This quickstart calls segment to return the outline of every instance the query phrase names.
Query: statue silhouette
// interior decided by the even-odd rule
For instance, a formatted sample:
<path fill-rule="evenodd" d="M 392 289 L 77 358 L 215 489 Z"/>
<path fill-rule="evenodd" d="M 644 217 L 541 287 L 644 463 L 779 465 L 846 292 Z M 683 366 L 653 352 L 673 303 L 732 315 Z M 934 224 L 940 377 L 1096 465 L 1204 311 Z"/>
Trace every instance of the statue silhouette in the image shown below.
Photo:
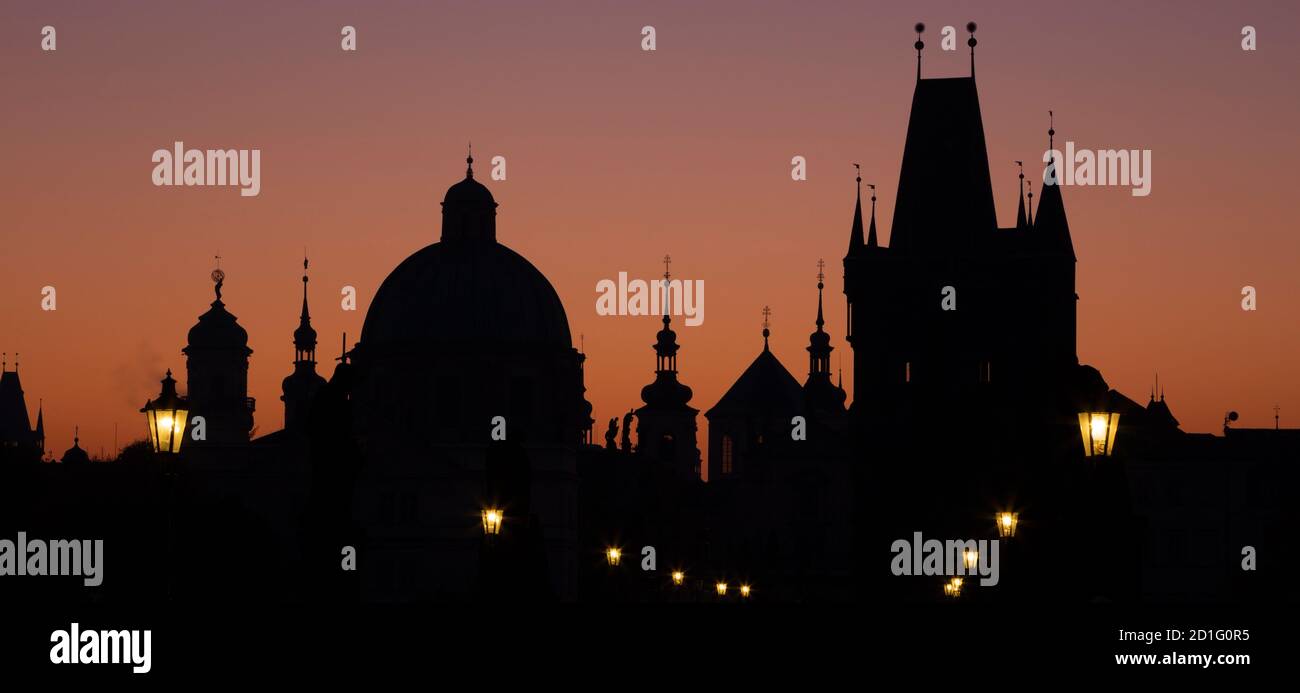
<path fill-rule="evenodd" d="M 616 450 L 616 438 L 618 434 L 618 419 L 616 417 L 610 419 L 608 428 L 605 434 L 605 447 L 609 450 Z"/>
<path fill-rule="evenodd" d="M 623 416 L 623 427 L 621 441 L 621 449 L 625 452 L 631 452 L 632 447 L 630 439 L 631 422 L 634 416 L 634 410 L 630 409 L 628 413 Z"/>

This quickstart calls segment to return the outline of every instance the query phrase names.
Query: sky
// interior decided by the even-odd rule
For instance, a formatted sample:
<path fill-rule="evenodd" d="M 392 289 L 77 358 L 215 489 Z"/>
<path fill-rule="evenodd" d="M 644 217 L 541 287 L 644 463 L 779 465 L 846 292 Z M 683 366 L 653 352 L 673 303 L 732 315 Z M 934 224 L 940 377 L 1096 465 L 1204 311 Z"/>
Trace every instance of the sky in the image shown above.
<path fill-rule="evenodd" d="M 546 274 L 565 304 L 575 344 L 585 344 L 587 385 L 600 440 L 607 420 L 639 405 L 639 389 L 653 379 L 656 317 L 598 316 L 596 285 L 602 279 L 658 277 L 667 252 L 676 277 L 705 282 L 705 321 L 697 327 L 678 326 L 680 379 L 694 390 L 693 406 L 707 411 L 762 349 L 762 308 L 771 306 L 772 350 L 802 382 L 815 313 L 817 260 L 827 261 L 827 328 L 850 383 L 841 276 L 853 208 L 853 161 L 879 189 L 880 231 L 886 244 L 915 77 L 914 22 L 926 22 L 925 77 L 968 75 L 965 22 L 978 21 L 978 83 L 999 223 L 1013 225 L 1018 185 L 1014 160 L 1040 160 L 1052 109 L 1059 143 L 1073 140 L 1078 148 L 1152 150 L 1151 195 L 1137 198 L 1125 187 L 1065 187 L 1063 193 L 1078 257 L 1079 356 L 1126 395 L 1145 403 L 1156 373 L 1185 431 L 1218 431 L 1227 409 L 1241 412 L 1240 427 L 1272 426 L 1276 404 L 1283 425 L 1300 426 L 1300 277 L 1294 211 L 1300 99 L 1294 86 L 1300 8 L 1283 2 L 896 3 L 832 2 L 59 2 L 0 5 L 0 346 L 12 370 L 16 351 L 31 415 L 43 400 L 49 449 L 59 456 L 80 426 L 82 445 L 94 454 L 145 436 L 142 406 L 167 368 L 183 374 L 185 334 L 212 299 L 214 255 L 222 256 L 225 303 L 251 335 L 250 395 L 257 399 L 257 435 L 281 428 L 280 381 L 291 372 L 304 248 L 311 259 L 311 303 L 326 376 L 344 331 L 355 341 L 374 291 L 399 261 L 438 238 L 442 193 L 463 176 L 467 140 L 498 203 L 498 237 Z M 194 148 L 261 149 L 261 194 L 246 198 L 230 187 L 162 187 L 152 184 L 152 153 L 179 140 Z M 506 156 L 507 181 L 488 180 L 486 163 Z M 957 28 L 957 51 L 940 50 L 944 25 Z M 340 49 L 344 25 L 356 27 L 357 51 Z M 807 181 L 791 180 L 793 156 L 807 159 Z M 343 286 L 357 288 L 357 311 L 341 309 Z M 1244 26 L 1256 27 L 1257 51 L 1241 50 Z M 40 50 L 45 25 L 56 27 L 56 51 Z M 642 26 L 655 27 L 656 51 L 642 51 Z M 1257 310 L 1241 310 L 1244 286 L 1256 287 Z M 56 288 L 56 310 L 41 310 L 45 286 Z"/>

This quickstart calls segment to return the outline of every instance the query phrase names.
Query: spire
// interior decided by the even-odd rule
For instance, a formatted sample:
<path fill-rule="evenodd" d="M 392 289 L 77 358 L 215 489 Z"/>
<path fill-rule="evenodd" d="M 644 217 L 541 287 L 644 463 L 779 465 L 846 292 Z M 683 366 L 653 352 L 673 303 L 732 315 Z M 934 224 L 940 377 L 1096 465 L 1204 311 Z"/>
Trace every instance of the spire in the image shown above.
<path fill-rule="evenodd" d="M 817 286 L 818 290 L 818 305 L 816 322 L 817 332 L 823 332 L 824 321 L 823 312 L 824 269 L 825 263 L 823 259 L 819 259 L 817 265 L 819 269 Z"/>
<path fill-rule="evenodd" d="M 834 348 L 830 346 L 830 335 L 824 331 L 823 304 L 824 276 L 824 261 L 818 260 L 818 307 L 815 332 L 810 335 L 807 351 L 809 352 L 809 379 L 817 378 L 823 379 L 829 384 L 830 376 L 830 355 Z"/>
<path fill-rule="evenodd" d="M 854 214 L 851 228 L 850 241 L 850 245 L 848 251 L 848 256 L 853 256 L 857 255 L 864 244 L 864 240 L 861 205 L 861 185 L 860 164 L 854 163 L 854 166 L 857 171 L 856 181 L 857 183 L 857 195 Z"/>
<path fill-rule="evenodd" d="M 917 52 L 917 80 L 920 81 L 921 77 L 921 54 L 924 47 L 924 43 L 921 39 L 921 36 L 925 30 L 925 24 L 919 21 L 914 27 L 917 34 L 917 39 L 913 46 Z"/>
<path fill-rule="evenodd" d="M 764 306 L 762 313 L 764 317 L 762 334 L 764 339 L 764 350 L 765 352 L 769 351 L 768 339 L 770 335 L 770 320 L 771 310 L 769 306 Z"/>
<path fill-rule="evenodd" d="M 43 416 L 43 398 L 39 400 L 38 411 L 38 417 L 35 429 L 35 435 L 37 439 L 41 441 L 42 447 L 45 439 Z"/>
<path fill-rule="evenodd" d="M 973 35 L 977 28 L 976 22 L 972 21 L 967 23 L 966 28 L 970 35 L 967 43 L 970 48 L 971 77 L 975 78 L 975 46 L 977 45 L 977 41 Z"/>
<path fill-rule="evenodd" d="M 311 325 L 308 302 L 308 295 L 307 291 L 309 278 L 307 272 L 309 265 L 308 260 L 304 255 L 302 280 L 303 284 L 303 297 L 300 318 L 300 324 L 293 334 L 293 338 L 295 349 L 295 363 L 308 364 L 315 364 L 315 352 L 317 341 L 317 333 Z"/>
<path fill-rule="evenodd" d="M 1024 229 L 1028 228 L 1025 204 L 1025 185 L 1023 169 L 1023 161 L 1017 160 L 1015 162 L 1019 168 L 1019 203 L 1016 227 L 1018 229 Z"/>
<path fill-rule="evenodd" d="M 1054 174 L 1050 183 L 1045 179 L 1041 189 L 1041 196 L 1035 228 L 1041 230 L 1041 238 L 1047 248 L 1074 258 L 1074 252 L 1061 192 L 1060 172 L 1055 168 L 1055 156 L 1052 155 L 1048 162 Z M 1049 110 L 1049 151 L 1054 150 L 1054 114 Z"/>
<path fill-rule="evenodd" d="M 866 247 L 873 248 L 879 247 L 878 243 L 876 227 L 876 187 L 873 183 L 868 185 L 871 190 L 871 215 L 869 233 Z"/>
<path fill-rule="evenodd" d="M 1032 189 L 1032 180 L 1027 183 L 1027 191 L 1028 201 L 1026 217 L 1026 221 L 1027 227 L 1031 228 L 1034 226 L 1033 213 L 1033 207 L 1032 200 L 1033 196 Z"/>
<path fill-rule="evenodd" d="M 472 151 L 472 142 L 467 143 L 467 155 L 466 162 L 467 164 L 466 179 L 474 179 L 472 167 L 473 162 Z"/>

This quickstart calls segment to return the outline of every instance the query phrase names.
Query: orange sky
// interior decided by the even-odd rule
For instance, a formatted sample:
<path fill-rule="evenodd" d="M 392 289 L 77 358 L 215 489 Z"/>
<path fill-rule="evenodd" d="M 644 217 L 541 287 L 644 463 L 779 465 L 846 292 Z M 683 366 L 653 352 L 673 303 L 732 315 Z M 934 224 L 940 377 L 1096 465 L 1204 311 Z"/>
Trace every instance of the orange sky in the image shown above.
<path fill-rule="evenodd" d="M 574 337 L 586 334 L 587 383 L 599 425 L 639 403 L 639 389 L 653 378 L 655 317 L 597 317 L 595 285 L 622 272 L 652 279 L 668 251 L 676 276 L 706 281 L 706 321 L 679 331 L 681 375 L 702 411 L 711 406 L 761 349 L 761 308 L 772 305 L 772 349 L 800 381 L 806 376 L 818 257 L 828 261 L 827 325 L 850 382 L 841 276 L 852 210 L 853 161 L 881 188 L 880 219 L 886 242 L 914 79 L 913 22 L 927 21 L 926 75 L 967 75 L 963 31 L 955 54 L 939 51 L 940 27 L 979 21 L 979 87 L 1000 223 L 1013 223 L 1017 159 L 1038 160 L 1046 144 L 1046 110 L 1055 110 L 1058 144 L 1153 150 L 1153 194 L 1139 199 L 1123 188 L 1065 188 L 1065 202 L 1079 258 L 1079 354 L 1115 387 L 1144 402 L 1156 369 L 1184 430 L 1216 431 L 1227 408 L 1241 411 L 1241 426 L 1269 426 L 1277 403 L 1285 425 L 1300 425 L 1300 280 L 1293 194 L 1300 100 L 1294 87 L 1296 7 L 1277 3 L 1089 3 L 1079 10 L 1041 4 L 908 3 L 886 11 L 861 2 L 393 3 L 130 3 L 6 3 L 0 11 L 0 85 L 4 156 L 0 171 L 0 350 L 23 353 L 21 371 L 31 411 L 44 398 L 50 449 L 62 453 L 77 423 L 91 452 L 143 435 L 142 405 L 167 367 L 183 373 L 184 335 L 211 299 L 212 256 L 222 254 L 227 305 L 249 332 L 259 435 L 282 426 L 279 382 L 290 370 L 304 245 L 312 260 L 312 308 L 325 362 L 336 356 L 340 331 L 357 337 L 372 293 L 397 262 L 438 237 L 441 194 L 463 175 L 464 142 L 472 138 L 479 162 L 506 155 L 509 180 L 488 183 L 499 202 L 498 237 L 546 273 L 565 303 Z M 247 199 L 231 188 L 162 188 L 151 185 L 151 153 L 179 139 L 196 148 L 261 148 L 262 194 Z M 347 23 L 358 28 L 358 52 L 341 52 L 339 29 Z M 791 181 L 789 161 L 796 154 L 809 159 L 809 180 Z M 658 51 L 640 51 L 640 28 L 649 23 L 658 31 Z M 359 311 L 340 311 L 339 290 L 358 287 Z M 1240 50 L 1241 26 L 1259 29 L 1259 51 Z M 40 52 L 40 28 L 55 25 L 59 50 Z M 1243 285 L 1258 287 L 1259 310 L 1240 310 Z M 58 310 L 40 311 L 41 287 L 58 289 Z"/>

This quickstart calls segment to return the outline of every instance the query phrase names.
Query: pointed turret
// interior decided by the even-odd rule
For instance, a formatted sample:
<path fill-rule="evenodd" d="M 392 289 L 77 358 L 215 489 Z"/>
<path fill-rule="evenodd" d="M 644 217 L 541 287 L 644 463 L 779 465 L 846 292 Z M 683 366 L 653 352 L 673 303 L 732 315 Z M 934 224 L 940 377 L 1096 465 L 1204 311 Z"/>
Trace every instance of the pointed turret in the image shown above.
<path fill-rule="evenodd" d="M 1016 229 L 1028 229 L 1028 223 L 1025 202 L 1025 178 L 1023 170 L 1023 162 L 1019 160 L 1015 162 L 1020 169 L 1018 177 L 1019 181 L 1018 207 Z"/>
<path fill-rule="evenodd" d="M 40 449 L 43 458 L 46 440 L 45 433 L 45 429 L 43 419 L 43 398 L 38 405 L 38 417 L 35 432 L 35 436 L 37 443 Z"/>
<path fill-rule="evenodd" d="M 862 215 L 861 200 L 861 184 L 860 165 L 856 163 L 854 165 L 858 170 L 858 175 L 856 176 L 857 188 L 857 196 L 851 229 L 849 246 L 847 254 L 848 257 L 854 257 L 860 254 L 865 245 L 864 239 Z M 873 239 L 874 237 L 874 222 L 873 224 Z"/>
<path fill-rule="evenodd" d="M 1035 227 L 1039 233 L 1039 238 L 1046 248 L 1066 254 L 1073 260 L 1075 256 L 1073 246 L 1060 188 L 1060 172 L 1057 168 L 1058 164 L 1053 157 L 1049 162 L 1049 166 L 1043 182 Z M 1048 131 L 1049 137 L 1049 151 L 1054 148 L 1054 115 L 1049 111 L 1052 121 Z"/>

